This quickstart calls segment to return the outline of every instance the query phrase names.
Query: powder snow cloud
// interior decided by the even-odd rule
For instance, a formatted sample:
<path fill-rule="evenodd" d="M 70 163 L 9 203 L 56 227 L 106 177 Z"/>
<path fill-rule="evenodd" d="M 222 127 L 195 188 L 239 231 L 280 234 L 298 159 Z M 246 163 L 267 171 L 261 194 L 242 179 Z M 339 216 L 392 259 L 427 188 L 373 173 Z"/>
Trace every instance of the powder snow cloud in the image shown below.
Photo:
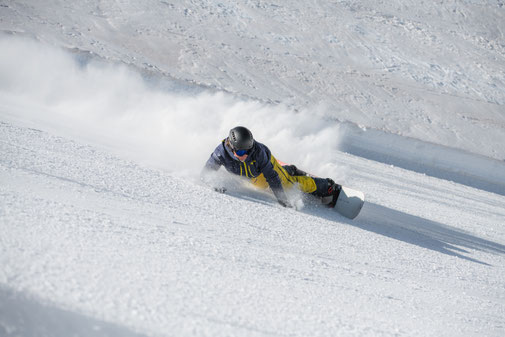
<path fill-rule="evenodd" d="M 152 83 L 138 71 L 123 64 L 106 62 L 91 58 L 84 61 L 77 54 L 24 38 L 5 36 L 0 39 L 0 49 L 4 51 L 0 56 L 0 100 L 16 111 L 11 117 L 46 129 L 109 148 L 132 159 L 186 176 L 196 176 L 214 148 L 228 133 L 229 129 L 237 125 L 244 125 L 251 129 L 256 139 L 268 145 L 276 156 L 285 161 L 294 163 L 316 174 L 333 175 L 339 170 L 343 173 L 331 159 L 338 151 L 339 124 L 323 118 L 323 108 L 317 108 L 312 111 L 294 111 L 282 105 L 269 105 L 253 101 L 245 101 L 226 93 L 206 91 L 200 93 L 167 90 Z"/>

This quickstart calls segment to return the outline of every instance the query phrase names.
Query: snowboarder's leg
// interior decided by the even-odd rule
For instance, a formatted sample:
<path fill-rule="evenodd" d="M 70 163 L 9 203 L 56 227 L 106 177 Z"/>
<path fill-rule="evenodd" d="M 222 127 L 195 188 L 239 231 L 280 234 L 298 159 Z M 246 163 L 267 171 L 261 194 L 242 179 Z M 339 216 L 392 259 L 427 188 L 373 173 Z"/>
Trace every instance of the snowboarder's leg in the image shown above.
<path fill-rule="evenodd" d="M 278 173 L 284 188 L 288 189 L 295 186 L 303 192 L 307 193 L 311 193 L 316 191 L 317 187 L 314 179 L 302 171 L 297 169 L 295 165 L 290 165 L 282 166 L 272 155 L 272 163 L 274 166 L 274 170 Z"/>
<path fill-rule="evenodd" d="M 305 172 L 299 169 L 294 165 L 283 165 L 282 167 L 287 171 L 292 178 L 298 181 L 306 181 L 311 179 L 315 182 L 316 189 L 311 191 L 306 192 L 322 199 L 322 202 L 330 207 L 334 207 L 339 194 L 341 189 L 341 185 L 335 183 L 332 179 L 328 178 L 320 178 L 312 176 Z"/>
<path fill-rule="evenodd" d="M 317 197 L 321 198 L 322 202 L 330 207 L 335 207 L 336 203 L 342 187 L 341 185 L 335 183 L 332 179 L 328 178 L 314 178 L 317 188 L 312 194 Z"/>
<path fill-rule="evenodd" d="M 322 202 L 330 207 L 334 207 L 341 189 L 341 185 L 337 184 L 330 178 L 320 178 L 314 177 L 299 169 L 294 165 L 285 165 L 283 166 L 271 155 L 271 161 L 274 166 L 274 170 L 278 173 L 282 184 L 285 189 L 289 189 L 295 186 L 300 190 L 305 193 L 313 195 L 321 199 Z M 250 180 L 256 187 L 265 189 L 269 186 L 263 174 Z"/>
<path fill-rule="evenodd" d="M 284 167 L 280 165 L 274 157 L 275 156 L 271 156 L 271 161 L 274 167 L 274 169 L 278 174 L 282 184 L 284 188 L 288 190 L 295 186 L 302 191 L 306 193 L 312 193 L 317 190 L 316 184 L 313 178 L 307 175 L 292 175 L 287 171 L 293 169 L 297 171 L 292 171 L 292 173 L 299 172 L 306 173 L 296 169 L 295 165 L 289 165 L 293 168 L 288 168 L 288 170 Z M 269 186 L 263 174 L 251 179 L 252 184 L 259 188 L 265 189 L 269 187 Z"/>
<path fill-rule="evenodd" d="M 294 176 L 310 176 L 309 174 L 299 169 L 294 165 L 282 165 L 283 168 L 287 171 L 289 175 Z"/>

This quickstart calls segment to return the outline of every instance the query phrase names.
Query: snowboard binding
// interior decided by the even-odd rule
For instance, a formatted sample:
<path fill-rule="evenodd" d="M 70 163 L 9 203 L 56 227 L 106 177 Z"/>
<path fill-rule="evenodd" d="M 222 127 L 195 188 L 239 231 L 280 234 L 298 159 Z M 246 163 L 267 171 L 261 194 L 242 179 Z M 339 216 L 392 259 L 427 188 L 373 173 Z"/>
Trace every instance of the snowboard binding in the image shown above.
<path fill-rule="evenodd" d="M 333 208 L 335 207 L 342 188 L 342 186 L 338 184 L 334 183 L 328 188 L 328 194 L 332 196 L 332 198 L 331 202 L 327 204 L 329 206 L 327 207 Z"/>

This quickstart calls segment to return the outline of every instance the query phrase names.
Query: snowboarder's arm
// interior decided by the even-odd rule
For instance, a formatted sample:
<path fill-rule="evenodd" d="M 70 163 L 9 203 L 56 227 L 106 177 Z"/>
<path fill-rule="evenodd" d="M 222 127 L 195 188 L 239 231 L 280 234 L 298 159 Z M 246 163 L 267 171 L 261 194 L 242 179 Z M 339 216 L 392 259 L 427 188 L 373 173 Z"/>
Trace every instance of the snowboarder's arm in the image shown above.
<path fill-rule="evenodd" d="M 219 145 L 210 156 L 206 163 L 204 167 L 204 170 L 209 171 L 217 171 L 223 164 L 223 162 L 221 150 Z"/>
<path fill-rule="evenodd" d="M 223 193 L 227 190 L 220 186 L 215 186 L 214 177 L 216 172 L 223 164 L 222 154 L 220 146 L 218 146 L 208 159 L 200 174 L 200 180 L 207 185 L 211 186 L 217 191 Z"/>
<path fill-rule="evenodd" d="M 278 203 L 284 207 L 288 207 L 291 208 L 293 207 L 291 203 L 288 200 L 286 195 L 284 191 L 281 186 L 281 188 L 280 190 L 276 190 L 272 189 L 273 192 L 277 199 Z"/>

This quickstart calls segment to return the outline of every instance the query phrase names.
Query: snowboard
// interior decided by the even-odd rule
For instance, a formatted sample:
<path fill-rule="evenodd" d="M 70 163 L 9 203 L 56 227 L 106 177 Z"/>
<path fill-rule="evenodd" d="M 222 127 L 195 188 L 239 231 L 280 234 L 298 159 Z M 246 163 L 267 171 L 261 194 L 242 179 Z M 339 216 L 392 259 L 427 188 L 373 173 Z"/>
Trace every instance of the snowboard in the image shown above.
<path fill-rule="evenodd" d="M 363 192 L 353 189 L 348 187 L 342 186 L 341 190 L 337 199 L 334 209 L 340 214 L 350 219 L 354 219 L 360 212 L 364 203 L 364 196 Z M 332 197 L 326 197 L 328 198 L 323 198 L 322 203 L 327 204 L 332 201 Z"/>

